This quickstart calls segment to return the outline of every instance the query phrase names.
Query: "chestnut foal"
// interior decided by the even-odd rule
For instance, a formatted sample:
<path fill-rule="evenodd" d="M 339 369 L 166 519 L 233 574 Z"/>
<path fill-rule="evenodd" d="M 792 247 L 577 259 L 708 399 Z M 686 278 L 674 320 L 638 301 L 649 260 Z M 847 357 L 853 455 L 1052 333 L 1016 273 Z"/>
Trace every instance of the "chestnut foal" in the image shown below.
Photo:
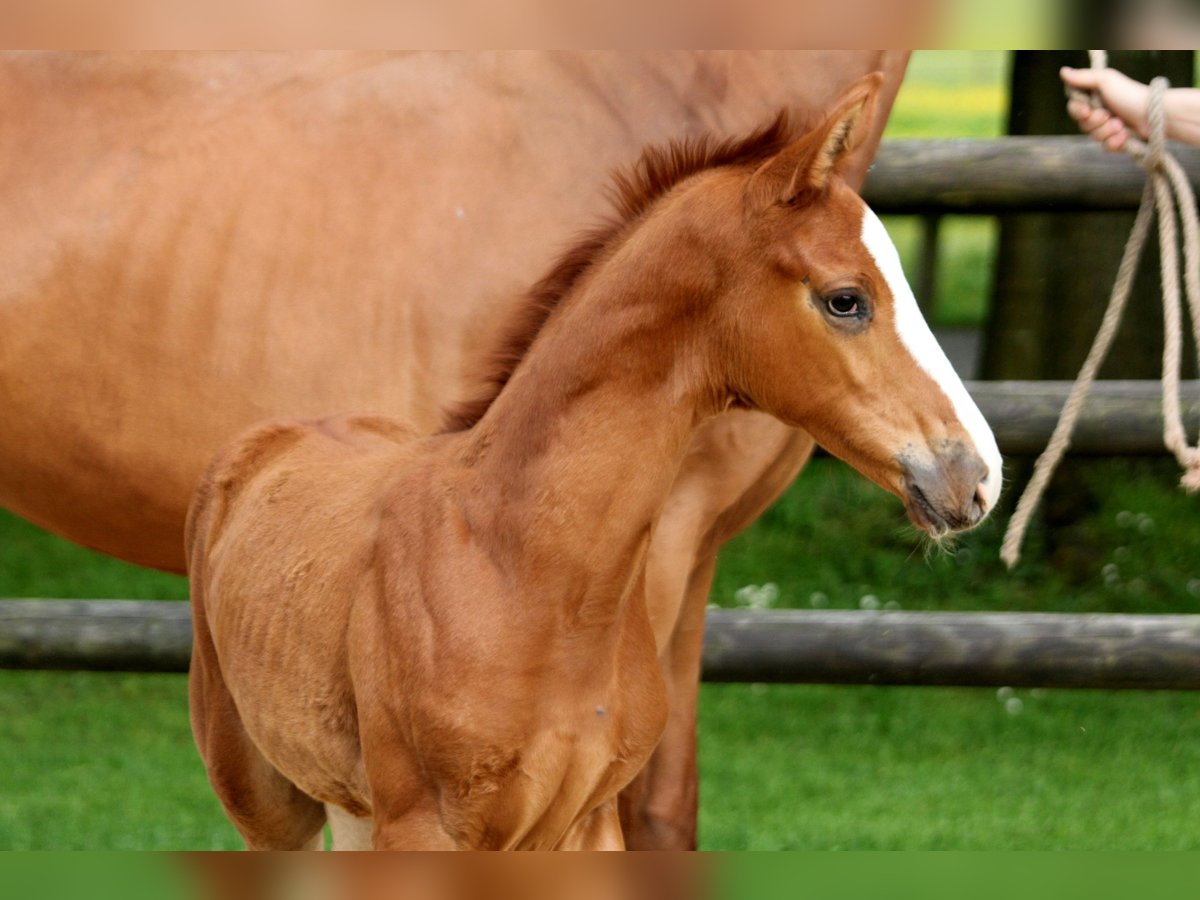
<path fill-rule="evenodd" d="M 616 795 L 643 767 L 663 729 L 668 706 L 642 590 L 646 546 L 697 425 L 733 405 L 757 409 L 798 427 L 905 501 L 911 518 L 934 534 L 974 525 L 993 507 L 1000 489 L 1000 461 L 992 435 L 923 323 L 885 230 L 838 173 L 868 122 L 880 78 L 857 82 L 818 129 L 796 137 L 785 115 L 742 142 L 684 144 L 645 152 L 638 167 L 618 179 L 618 218 L 587 237 L 534 289 L 489 396 L 460 410 L 447 434 L 420 437 L 395 419 L 361 416 L 260 425 L 217 455 L 193 499 L 186 532 L 196 635 L 190 684 L 193 728 L 214 789 L 250 848 L 314 847 L 328 816 L 337 848 L 621 848 Z"/>

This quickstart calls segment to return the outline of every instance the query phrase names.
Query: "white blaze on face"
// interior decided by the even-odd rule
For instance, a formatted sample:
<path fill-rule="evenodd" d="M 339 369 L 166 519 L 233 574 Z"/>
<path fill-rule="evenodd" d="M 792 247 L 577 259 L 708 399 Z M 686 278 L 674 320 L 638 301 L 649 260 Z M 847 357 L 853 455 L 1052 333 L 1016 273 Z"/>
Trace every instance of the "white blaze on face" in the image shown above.
<path fill-rule="evenodd" d="M 861 239 L 884 277 L 893 296 L 895 325 L 901 342 L 908 350 L 917 364 L 928 373 L 949 399 L 960 422 L 974 443 L 977 452 L 988 468 L 988 474 L 983 483 L 987 512 L 993 508 L 1001 490 L 1001 458 L 993 433 L 924 320 L 914 295 L 904 275 L 898 253 L 883 224 L 876 214 L 865 203 Z"/>

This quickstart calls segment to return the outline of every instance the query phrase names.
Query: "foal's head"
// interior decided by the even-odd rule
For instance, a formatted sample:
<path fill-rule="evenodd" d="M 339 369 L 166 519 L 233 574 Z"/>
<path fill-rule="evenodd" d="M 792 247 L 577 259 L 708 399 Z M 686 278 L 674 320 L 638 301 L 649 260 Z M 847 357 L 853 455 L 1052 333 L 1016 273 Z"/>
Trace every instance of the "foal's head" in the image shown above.
<path fill-rule="evenodd" d="M 975 525 L 993 508 L 1001 487 L 1001 460 L 992 433 L 924 322 L 886 229 L 839 174 L 871 126 L 881 75 L 875 74 L 854 85 L 820 126 L 796 137 L 786 115 L 746 140 L 715 143 L 701 141 L 648 150 L 637 167 L 617 179 L 618 218 L 586 237 L 534 289 L 496 358 L 487 393 L 447 415 L 449 430 L 469 428 L 482 417 L 536 339 L 566 306 L 580 305 L 598 315 L 614 315 L 612 305 L 563 302 L 599 290 L 668 325 L 651 353 L 668 353 L 678 347 L 703 347 L 700 393 L 723 405 L 756 408 L 808 431 L 818 442 L 905 501 L 912 522 L 935 536 Z"/>
<path fill-rule="evenodd" d="M 905 502 L 911 521 L 935 536 L 976 525 L 994 507 L 1001 488 L 1001 460 L 994 437 L 927 326 L 902 271 L 897 251 L 879 219 L 840 177 L 840 170 L 871 125 L 880 78 L 872 75 L 852 87 L 821 126 L 783 146 L 763 161 L 707 170 L 678 185 L 665 202 L 723 218 L 725 225 L 690 230 L 689 242 L 702 233 L 708 258 L 718 260 L 719 286 L 705 308 L 717 317 L 729 397 L 806 430 L 822 445 Z"/>

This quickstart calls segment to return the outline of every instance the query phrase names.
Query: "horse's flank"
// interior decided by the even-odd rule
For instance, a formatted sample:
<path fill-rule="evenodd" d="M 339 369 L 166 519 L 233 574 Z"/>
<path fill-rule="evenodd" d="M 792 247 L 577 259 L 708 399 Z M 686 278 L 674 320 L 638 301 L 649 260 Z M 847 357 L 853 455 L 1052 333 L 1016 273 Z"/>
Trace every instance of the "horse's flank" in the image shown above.
<path fill-rule="evenodd" d="M 625 162 L 647 143 L 686 132 L 743 133 L 782 105 L 821 110 L 846 83 L 881 63 L 879 53 L 812 54 L 291 54 L 20 55 L 0 58 L 0 258 L 0 393 L 8 425 L 0 435 L 0 505 L 77 542 L 136 563 L 183 572 L 182 529 L 189 498 L 211 453 L 240 430 L 270 415 L 319 416 L 348 408 L 398 415 L 432 431 L 447 405 L 476 391 L 472 380 L 519 296 L 548 267 L 563 237 L 594 216 L 605 169 Z M 870 160 L 873 143 L 856 163 L 860 178 Z"/>

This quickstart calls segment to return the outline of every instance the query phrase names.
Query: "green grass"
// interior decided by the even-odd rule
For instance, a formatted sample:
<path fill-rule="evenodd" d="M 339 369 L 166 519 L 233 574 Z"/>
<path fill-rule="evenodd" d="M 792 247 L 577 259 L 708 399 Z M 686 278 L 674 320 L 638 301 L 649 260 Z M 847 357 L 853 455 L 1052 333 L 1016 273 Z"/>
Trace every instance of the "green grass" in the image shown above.
<path fill-rule="evenodd" d="M 1092 694 L 1064 691 L 1018 691 L 1024 707 L 1015 716 L 988 690 L 705 685 L 701 705 L 702 836 L 709 849 L 1200 849 L 1194 811 L 1200 803 L 1200 697 L 1189 694 Z M 0 672 L 0 762 L 5 773 L 0 799 L 0 847 L 8 849 L 228 849 L 240 846 L 206 784 L 188 732 L 184 676 Z"/>
<path fill-rule="evenodd" d="M 0 848 L 74 850 L 219 849 L 240 845 L 208 785 L 190 736 L 185 675 L 60 672 L 0 672 L 0 809 Z"/>
<path fill-rule="evenodd" d="M 1007 109 L 1007 75 L 1009 54 L 1005 51 L 916 51 L 912 56 L 885 131 L 885 138 L 994 137 L 1003 134 Z"/>
<path fill-rule="evenodd" d="M 1021 711 L 1015 715 L 988 690 L 707 685 L 704 689 L 701 734 L 701 830 L 706 847 L 729 849 L 1198 849 L 1200 834 L 1194 818 L 1200 792 L 1200 696 L 1192 694 L 1087 694 L 1065 691 L 1020 691 Z"/>
<path fill-rule="evenodd" d="M 1007 516 L 1004 512 L 943 548 L 928 546 L 904 520 L 901 504 L 839 462 L 824 458 L 811 463 L 791 489 L 752 527 L 723 550 L 712 599 L 721 606 L 736 606 L 738 588 L 772 582 L 779 589 L 778 607 L 858 608 L 869 595 L 882 607 L 902 609 L 1097 612 L 1200 612 L 1200 523 L 1197 498 L 1175 488 L 1178 473 L 1171 463 L 1154 460 L 1065 463 L 1064 467 L 1076 466 L 1097 507 L 1070 527 L 1056 528 L 1051 556 L 1045 555 L 1045 529 L 1035 526 L 1027 542 L 1024 561 L 1010 574 L 998 560 L 999 546 Z"/>

